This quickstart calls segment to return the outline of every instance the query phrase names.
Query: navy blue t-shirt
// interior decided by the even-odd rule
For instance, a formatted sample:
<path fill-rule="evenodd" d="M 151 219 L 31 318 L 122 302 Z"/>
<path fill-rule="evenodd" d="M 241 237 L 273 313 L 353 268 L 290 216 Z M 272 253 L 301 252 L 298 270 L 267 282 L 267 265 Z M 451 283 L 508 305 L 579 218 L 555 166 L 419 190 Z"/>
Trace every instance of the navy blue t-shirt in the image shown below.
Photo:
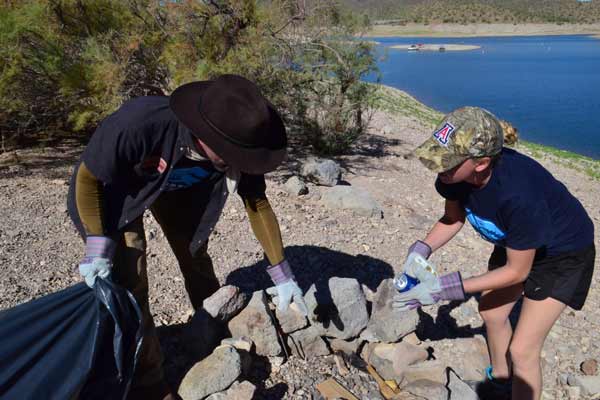
<path fill-rule="evenodd" d="M 511 149 L 504 148 L 500 159 L 494 167 L 490 180 L 483 188 L 477 188 L 467 183 L 445 184 L 438 179 L 435 184 L 437 191 L 446 199 L 459 201 L 466 211 L 467 218 L 476 231 L 485 239 L 498 246 L 519 250 L 531 249 L 535 248 L 549 256 L 580 250 L 592 244 L 594 239 L 593 224 L 580 202 L 569 192 L 567 188 L 536 161 Z"/>

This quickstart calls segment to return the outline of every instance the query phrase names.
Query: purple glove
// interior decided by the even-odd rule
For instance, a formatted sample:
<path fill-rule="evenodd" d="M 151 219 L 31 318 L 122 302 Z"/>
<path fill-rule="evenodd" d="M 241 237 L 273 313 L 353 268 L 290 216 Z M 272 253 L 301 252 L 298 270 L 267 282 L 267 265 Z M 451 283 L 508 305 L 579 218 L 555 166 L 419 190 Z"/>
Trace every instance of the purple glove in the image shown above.
<path fill-rule="evenodd" d="M 107 278 L 110 274 L 112 266 L 112 261 L 116 248 L 116 243 L 110 238 L 102 236 L 88 236 L 86 240 L 86 245 L 85 256 L 79 264 L 79 270 L 80 274 L 84 279 L 87 285 L 91 288 L 94 284 L 97 276 L 103 278 Z"/>
<path fill-rule="evenodd" d="M 289 304 L 293 301 L 302 315 L 308 315 L 308 310 L 303 297 L 302 291 L 296 282 L 292 271 L 288 262 L 285 260 L 278 264 L 267 268 L 267 271 L 276 287 L 267 288 L 267 293 L 274 296 L 273 300 L 280 311 L 284 311 L 288 308 Z"/>
<path fill-rule="evenodd" d="M 455 272 L 422 282 L 407 292 L 399 293 L 394 296 L 392 307 L 397 310 L 403 311 L 434 304 L 441 300 L 465 300 L 465 295 L 460 274 L 459 272 Z"/>
<path fill-rule="evenodd" d="M 409 247 L 408 252 L 409 256 L 412 253 L 416 253 L 422 256 L 423 258 L 427 260 L 430 256 L 432 252 L 432 250 L 430 246 L 426 243 L 422 241 L 418 240 L 415 242 Z"/>

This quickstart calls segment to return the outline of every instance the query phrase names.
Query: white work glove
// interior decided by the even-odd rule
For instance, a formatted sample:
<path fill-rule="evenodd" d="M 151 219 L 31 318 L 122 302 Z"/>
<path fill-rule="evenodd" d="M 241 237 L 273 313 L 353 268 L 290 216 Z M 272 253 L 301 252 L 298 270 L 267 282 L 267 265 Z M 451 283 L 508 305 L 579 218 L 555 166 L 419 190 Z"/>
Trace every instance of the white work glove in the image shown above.
<path fill-rule="evenodd" d="M 86 240 L 86 246 L 85 255 L 79 264 L 79 270 L 80 274 L 84 279 L 87 285 L 91 288 L 95 285 L 96 277 L 98 277 L 105 279 L 110 276 L 112 265 L 112 260 L 116 247 L 116 243 L 110 238 L 102 236 L 88 236 Z"/>
<path fill-rule="evenodd" d="M 408 291 L 396 294 L 393 300 L 392 307 L 396 310 L 402 311 L 411 310 L 422 306 L 434 304 L 441 300 L 457 300 L 464 301 L 465 295 L 462 283 L 462 279 L 459 272 L 454 272 L 438 277 L 434 276 L 423 281 Z"/>
<path fill-rule="evenodd" d="M 424 241 L 417 241 L 411 245 L 408 250 L 408 255 L 401 270 L 406 274 L 417 279 L 421 282 L 428 280 L 430 280 L 436 276 L 436 272 L 432 266 L 426 261 L 431 254 L 432 250 Z"/>
<path fill-rule="evenodd" d="M 295 280 L 288 262 L 285 260 L 278 264 L 270 267 L 266 270 L 275 284 L 275 286 L 267 289 L 267 293 L 273 296 L 273 301 L 277 306 L 280 311 L 285 311 L 292 302 L 293 302 L 300 313 L 306 316 L 308 315 L 308 309 L 304 300 L 302 291 Z"/>

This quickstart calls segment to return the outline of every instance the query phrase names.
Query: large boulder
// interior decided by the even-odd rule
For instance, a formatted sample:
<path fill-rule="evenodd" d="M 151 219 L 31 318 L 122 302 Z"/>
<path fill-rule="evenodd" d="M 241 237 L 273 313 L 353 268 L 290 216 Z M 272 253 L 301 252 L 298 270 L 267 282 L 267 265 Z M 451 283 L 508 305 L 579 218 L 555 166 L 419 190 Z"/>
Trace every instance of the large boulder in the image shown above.
<path fill-rule="evenodd" d="M 366 329 L 361 335 L 362 338 L 371 342 L 384 342 L 391 343 L 399 341 L 401 338 L 415 331 L 419 322 L 419 318 L 417 310 L 399 311 L 392 308 L 393 297 L 397 292 L 393 285 L 393 279 L 387 279 L 382 282 L 377 290 L 372 305 L 371 316 Z"/>
<path fill-rule="evenodd" d="M 193 366 L 183 379 L 179 387 L 178 394 L 185 400 L 200 400 L 214 393 L 222 391 L 226 389 L 242 375 L 242 360 L 236 349 L 230 346 L 224 346 L 216 349 L 212 354 Z"/>
<path fill-rule="evenodd" d="M 328 186 L 335 186 L 338 182 L 341 176 L 341 170 L 339 165 L 335 161 L 327 159 L 311 159 L 302 166 L 301 173 L 306 179 L 319 185 Z"/>
<path fill-rule="evenodd" d="M 309 317 L 311 324 L 317 327 L 322 335 L 342 339 L 356 338 L 366 326 L 369 318 L 365 298 L 360 285 L 356 279 L 333 277 L 325 284 L 312 285 L 305 296 L 305 300 L 309 310 Z"/>
<path fill-rule="evenodd" d="M 383 212 L 381 207 L 377 201 L 366 190 L 350 186 L 336 186 L 323 191 L 321 199 L 322 203 L 329 208 L 347 210 L 355 213 L 360 216 L 382 218 Z"/>
<path fill-rule="evenodd" d="M 239 313 L 236 317 L 229 321 L 228 326 L 230 332 L 233 337 L 240 337 L 244 336 L 249 338 L 254 342 L 256 353 L 265 356 L 271 356 L 278 355 L 282 350 L 278 340 L 276 329 L 267 310 L 268 305 L 265 292 L 261 290 L 254 293 L 246 308 Z"/>

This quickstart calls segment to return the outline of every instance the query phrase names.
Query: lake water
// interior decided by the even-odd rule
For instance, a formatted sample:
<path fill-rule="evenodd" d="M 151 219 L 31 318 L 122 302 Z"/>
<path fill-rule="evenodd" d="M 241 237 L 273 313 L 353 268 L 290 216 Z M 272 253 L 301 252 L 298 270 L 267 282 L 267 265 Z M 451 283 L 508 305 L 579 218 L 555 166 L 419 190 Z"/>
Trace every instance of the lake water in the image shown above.
<path fill-rule="evenodd" d="M 387 52 L 387 57 L 379 62 L 383 83 L 406 91 L 429 106 L 445 113 L 464 105 L 481 106 L 491 111 L 499 117 L 508 120 L 518 128 L 520 137 L 526 140 L 576 152 L 600 160 L 600 40 L 578 35 L 571 36 L 499 37 L 475 38 L 373 38 L 380 43 L 378 50 L 380 56 Z M 418 52 L 387 48 L 393 44 L 436 43 L 479 45 L 480 49 L 471 51 L 437 52 L 422 51 Z"/>

